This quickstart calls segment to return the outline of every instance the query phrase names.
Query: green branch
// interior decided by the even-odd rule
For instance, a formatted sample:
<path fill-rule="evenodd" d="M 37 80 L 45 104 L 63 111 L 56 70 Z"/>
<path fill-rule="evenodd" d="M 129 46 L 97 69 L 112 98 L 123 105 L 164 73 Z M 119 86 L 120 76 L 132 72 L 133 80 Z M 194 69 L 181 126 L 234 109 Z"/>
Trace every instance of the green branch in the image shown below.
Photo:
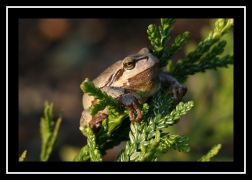
<path fill-rule="evenodd" d="M 81 83 L 80 87 L 83 92 L 88 94 L 89 96 L 93 96 L 95 100 L 96 99 L 99 99 L 99 102 L 92 106 L 89 112 L 90 112 L 91 115 L 95 115 L 98 111 L 102 110 L 106 107 L 110 108 L 108 109 L 118 110 L 118 114 L 119 113 L 122 111 L 121 107 L 115 99 L 108 95 L 107 94 L 107 93 L 102 91 L 94 85 L 92 81 L 91 81 L 87 78 Z"/>
<path fill-rule="evenodd" d="M 19 158 L 19 162 L 23 162 L 26 157 L 27 151 L 26 149 L 21 155 Z"/>
<path fill-rule="evenodd" d="M 218 154 L 218 153 L 221 148 L 221 144 L 216 144 L 218 145 L 215 145 L 210 149 L 208 153 L 199 159 L 198 162 L 205 162 L 210 161 L 211 158 Z"/>
<path fill-rule="evenodd" d="M 53 119 L 53 104 L 48 104 L 48 102 L 45 102 L 44 117 L 41 118 L 40 125 L 40 131 L 42 139 L 42 144 L 40 157 L 40 161 L 48 161 L 50 155 L 52 151 L 57 138 L 58 132 L 62 119 L 61 114 L 58 118 L 56 122 Z"/>
<path fill-rule="evenodd" d="M 92 129 L 90 128 L 86 128 L 82 126 L 80 129 L 82 132 L 86 133 L 88 137 L 87 141 L 87 145 L 85 146 L 89 147 L 85 149 L 88 149 L 88 153 L 90 157 L 90 161 L 97 162 L 101 162 L 102 160 L 102 156 L 100 151 L 97 147 L 96 141 L 96 137 Z"/>
<path fill-rule="evenodd" d="M 161 133 L 163 129 L 178 122 L 181 116 L 185 114 L 193 108 L 193 102 L 189 101 L 188 103 L 184 103 L 180 102 L 173 111 L 165 115 L 159 114 L 154 114 L 159 111 L 157 109 L 153 109 L 154 112 L 145 114 L 142 121 L 138 123 L 131 123 L 130 128 L 132 129 L 129 133 L 130 140 L 126 144 L 126 149 L 122 150 L 117 159 L 117 161 L 156 161 L 160 155 L 167 152 L 169 147 L 171 147 L 177 150 L 184 152 L 189 152 L 190 148 L 187 142 L 190 139 L 184 136 L 172 135 L 165 133 Z M 168 96 L 167 99 L 171 99 Z M 155 99 L 155 94 L 153 98 Z"/>
<path fill-rule="evenodd" d="M 233 19 L 218 19 L 215 24 L 214 30 L 210 32 L 208 37 L 203 41 L 199 43 L 197 47 L 194 51 L 190 52 L 184 60 L 177 64 L 172 73 L 174 77 L 175 77 L 179 80 L 177 81 L 183 82 L 187 79 L 188 75 L 192 75 L 198 72 L 205 72 L 206 69 L 215 69 L 219 67 L 227 67 L 227 65 L 232 64 L 233 64 L 233 56 L 231 55 L 226 56 L 222 58 L 216 57 L 224 52 L 224 48 L 227 42 L 223 41 L 219 41 L 221 37 L 225 34 L 233 27 L 234 23 Z M 213 47 L 213 45 L 218 42 L 219 42 L 216 46 Z M 203 58 L 204 53 L 208 54 L 204 57 Z"/>
<path fill-rule="evenodd" d="M 103 110 L 106 106 L 108 109 L 108 118 L 103 120 L 98 134 L 94 135 L 91 129 L 84 126 L 80 127 L 81 131 L 86 132 L 87 130 L 87 135 L 88 143 L 74 159 L 74 161 L 99 161 L 99 154 L 103 155 L 106 154 L 106 150 L 113 147 L 118 144 L 123 140 L 127 140 L 128 138 L 126 134 L 130 131 L 129 130 L 127 123 L 123 123 L 123 121 L 128 115 L 128 111 L 121 107 L 115 99 L 103 92 L 98 88 L 94 86 L 93 82 L 86 78 L 82 83 L 80 87 L 84 93 L 86 93 L 91 96 L 94 96 L 94 98 L 99 100 L 98 103 L 93 106 L 92 107 L 89 112 L 92 115 L 96 114 L 98 111 Z M 97 155 L 92 154 L 96 149 Z M 122 125 L 124 127 L 119 129 Z M 92 152 L 91 154 L 87 152 Z"/>
<path fill-rule="evenodd" d="M 170 40 L 170 33 L 173 29 L 173 25 L 176 21 L 176 19 L 170 18 L 161 18 L 161 26 L 157 27 L 157 26 L 153 24 L 149 25 L 147 31 L 149 41 L 150 39 L 151 44 L 154 48 L 154 53 L 159 60 L 160 60 L 159 64 L 160 68 L 161 69 L 167 65 L 169 60 L 174 57 L 175 54 L 181 50 L 183 44 L 185 44 L 187 39 L 189 38 L 189 32 L 186 32 L 181 35 L 177 37 L 176 37 L 174 42 L 169 50 L 166 46 L 168 41 Z"/>

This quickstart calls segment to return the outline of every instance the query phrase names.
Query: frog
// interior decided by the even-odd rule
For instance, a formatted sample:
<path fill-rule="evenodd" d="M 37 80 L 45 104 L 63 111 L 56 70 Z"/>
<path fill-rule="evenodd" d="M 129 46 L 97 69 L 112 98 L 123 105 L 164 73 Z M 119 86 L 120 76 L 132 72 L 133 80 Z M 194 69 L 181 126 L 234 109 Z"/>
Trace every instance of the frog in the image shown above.
<path fill-rule="evenodd" d="M 172 94 L 174 98 L 173 104 L 178 104 L 187 92 L 187 87 L 184 85 L 178 82 L 176 78 L 171 75 L 171 73 L 160 70 L 159 65 L 159 59 L 155 56 L 151 48 L 143 47 L 137 54 L 129 55 L 122 60 L 116 62 L 105 70 L 96 78 L 92 81 L 96 87 L 105 92 L 109 95 L 116 99 L 121 106 L 128 109 L 129 120 L 134 123 L 140 122 L 142 118 L 141 104 L 145 103 L 148 99 L 152 96 L 162 87 L 167 87 L 168 91 L 167 94 Z M 80 126 L 86 126 L 92 128 L 98 128 L 101 126 L 101 122 L 108 117 L 108 109 L 106 108 L 93 116 L 90 115 L 88 111 L 92 106 L 98 102 L 94 97 L 84 93 L 82 100 L 84 109 L 82 112 L 80 120 Z"/>

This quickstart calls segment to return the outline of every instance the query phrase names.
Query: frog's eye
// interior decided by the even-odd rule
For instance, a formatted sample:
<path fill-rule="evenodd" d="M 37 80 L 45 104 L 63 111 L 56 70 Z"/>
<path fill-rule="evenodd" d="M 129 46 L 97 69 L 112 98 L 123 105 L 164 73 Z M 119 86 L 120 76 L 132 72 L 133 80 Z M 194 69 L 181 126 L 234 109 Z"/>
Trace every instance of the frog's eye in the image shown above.
<path fill-rule="evenodd" d="M 135 67 L 135 63 L 134 59 L 133 59 L 129 57 L 128 57 L 124 59 L 123 62 L 123 66 L 125 70 L 130 70 L 134 68 Z"/>

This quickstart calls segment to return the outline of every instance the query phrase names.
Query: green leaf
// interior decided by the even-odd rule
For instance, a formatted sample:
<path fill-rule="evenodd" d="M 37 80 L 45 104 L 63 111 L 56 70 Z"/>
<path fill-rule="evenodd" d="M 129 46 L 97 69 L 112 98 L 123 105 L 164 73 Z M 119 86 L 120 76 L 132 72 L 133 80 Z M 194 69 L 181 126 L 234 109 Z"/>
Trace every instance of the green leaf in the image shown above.
<path fill-rule="evenodd" d="M 169 59 L 168 59 L 163 55 L 167 54 L 168 51 L 166 46 L 170 38 L 169 34 L 173 28 L 172 24 L 173 25 L 175 23 L 176 19 L 168 18 L 161 18 L 161 26 L 157 27 L 156 25 L 149 25 L 147 30 L 148 38 L 151 42 L 151 43 L 154 48 L 154 53 L 160 61 L 159 63 L 160 69 L 165 66 L 167 65 Z"/>
<path fill-rule="evenodd" d="M 214 145 L 207 154 L 202 157 L 197 161 L 200 162 L 205 162 L 210 161 L 211 158 L 218 154 L 218 153 L 221 148 L 221 144 L 216 144 L 218 145 Z"/>
<path fill-rule="evenodd" d="M 78 156 L 73 159 L 77 161 L 86 160 L 90 160 L 92 162 L 100 162 L 102 161 L 102 157 L 101 152 L 99 149 L 99 148 L 96 143 L 96 137 L 92 129 L 84 126 L 83 126 L 79 129 L 86 134 L 87 134 L 87 146 L 89 147 L 82 150 L 84 151 L 88 150 L 88 154 L 87 152 L 83 152 L 80 155 L 84 155 L 82 154 L 85 153 L 84 156 L 86 158 L 80 157 Z M 90 159 L 87 157 L 85 156 L 88 155 L 89 153 Z"/>
<path fill-rule="evenodd" d="M 80 162 L 84 161 L 85 162 L 90 161 L 89 150 L 89 148 L 87 144 L 86 146 L 84 146 L 76 156 L 75 156 L 73 161 L 76 162 Z"/>
<path fill-rule="evenodd" d="M 44 117 L 41 118 L 40 125 L 40 131 L 42 139 L 42 144 L 41 148 L 40 161 L 48 161 L 49 158 L 52 151 L 57 138 L 58 133 L 59 129 L 62 120 L 62 116 L 61 113 L 56 121 L 56 123 L 53 119 L 53 104 L 48 104 L 47 100 L 44 105 L 45 105 L 44 112 Z"/>
<path fill-rule="evenodd" d="M 108 95 L 107 94 L 107 93 L 102 91 L 94 85 L 92 81 L 91 81 L 87 78 L 81 83 L 80 87 L 83 92 L 88 94 L 90 96 L 94 96 L 95 99 L 99 99 L 99 102 L 92 106 L 91 110 L 90 108 L 90 113 L 91 115 L 95 115 L 98 111 L 102 110 L 107 106 L 112 109 L 116 111 L 121 112 L 122 110 L 121 106 L 118 103 L 115 99 Z"/>
<path fill-rule="evenodd" d="M 216 57 L 223 53 L 226 42 L 224 41 L 220 41 L 220 38 L 225 34 L 233 27 L 234 23 L 233 24 L 233 19 L 218 19 L 215 24 L 214 30 L 210 32 L 208 37 L 204 40 L 199 43 L 197 47 L 194 51 L 190 52 L 184 60 L 177 64 L 172 73 L 174 77 L 176 77 L 179 82 L 183 82 L 187 79 L 188 75 L 192 75 L 198 72 L 205 72 L 206 69 L 215 69 L 218 67 L 227 67 L 227 65 L 232 64 L 233 64 L 233 56 L 228 56 L 228 58 L 222 58 Z M 208 53 L 207 54 L 204 58 L 204 53 Z M 215 47 L 214 45 L 218 42 L 219 42 Z M 210 52 L 208 50 L 212 49 Z"/>
<path fill-rule="evenodd" d="M 21 155 L 19 158 L 19 162 L 23 162 L 26 157 L 27 151 L 26 149 Z"/>

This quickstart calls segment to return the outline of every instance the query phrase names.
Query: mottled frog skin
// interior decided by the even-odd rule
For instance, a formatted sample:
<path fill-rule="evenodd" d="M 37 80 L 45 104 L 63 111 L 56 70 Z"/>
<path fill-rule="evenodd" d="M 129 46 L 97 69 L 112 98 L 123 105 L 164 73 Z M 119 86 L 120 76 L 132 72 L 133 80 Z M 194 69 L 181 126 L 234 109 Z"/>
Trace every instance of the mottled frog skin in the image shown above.
<path fill-rule="evenodd" d="M 159 67 L 159 59 L 153 55 L 152 50 L 147 48 L 143 48 L 136 54 L 127 56 L 122 60 L 118 61 L 109 67 L 103 72 L 95 79 L 93 81 L 94 85 L 104 91 L 109 95 L 116 99 L 120 104 L 129 110 L 129 118 L 131 122 L 137 122 L 141 121 L 142 117 L 141 109 L 140 104 L 144 103 L 146 100 L 159 90 L 161 86 L 168 87 L 168 93 L 173 94 L 174 98 L 174 103 L 177 104 L 187 92 L 187 88 L 183 85 L 179 83 L 176 79 L 169 74 L 164 72 L 160 72 Z M 87 126 L 92 128 L 93 126 L 98 127 L 101 125 L 101 121 L 108 116 L 106 107 L 103 111 L 99 111 L 95 116 L 91 116 L 88 111 L 93 104 L 97 103 L 97 100 L 94 100 L 93 96 L 89 96 L 85 93 L 83 96 L 83 103 L 84 109 L 80 121 L 80 126 Z M 138 90 L 142 92 L 144 96 L 137 94 Z M 137 116 L 134 116 L 134 111 Z"/>

